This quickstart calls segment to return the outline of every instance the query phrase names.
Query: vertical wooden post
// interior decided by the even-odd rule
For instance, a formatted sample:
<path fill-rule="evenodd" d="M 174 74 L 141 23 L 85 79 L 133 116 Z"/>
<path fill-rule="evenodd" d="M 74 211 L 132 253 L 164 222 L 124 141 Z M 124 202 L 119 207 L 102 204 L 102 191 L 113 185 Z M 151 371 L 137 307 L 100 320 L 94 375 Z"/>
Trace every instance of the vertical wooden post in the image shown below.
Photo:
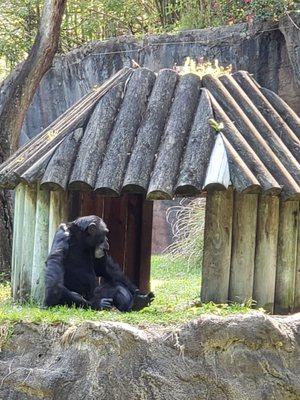
<path fill-rule="evenodd" d="M 123 268 L 125 275 L 137 286 L 139 286 L 140 261 L 141 253 L 141 233 L 142 219 L 143 197 L 142 195 L 134 194 L 126 194 L 127 200 L 127 219 L 126 224 L 125 247 L 125 256 Z"/>
<path fill-rule="evenodd" d="M 11 278 L 12 286 L 12 295 L 14 300 L 16 301 L 19 299 L 20 279 L 21 270 L 23 233 L 23 227 L 24 205 L 25 189 L 26 189 L 25 184 L 19 184 L 16 189 L 15 193 L 14 208 L 13 248 L 12 253 L 12 280 Z"/>
<path fill-rule="evenodd" d="M 151 261 L 151 250 L 152 236 L 153 214 L 153 201 L 145 200 L 144 198 L 143 204 L 141 224 L 141 241 L 140 260 L 139 271 L 140 269 L 139 278 L 139 289 L 145 293 L 149 292 L 150 288 L 150 283 Z"/>
<path fill-rule="evenodd" d="M 230 272 L 231 247 L 232 239 L 232 219 L 233 197 L 233 192 L 230 190 L 226 191 L 219 191 L 207 194 L 204 238 L 204 249 L 203 258 L 202 277 L 201 298 L 202 302 L 206 302 L 211 301 L 219 303 L 228 301 L 229 276 Z"/>
<path fill-rule="evenodd" d="M 280 204 L 279 229 L 278 244 L 277 267 L 276 277 L 275 298 L 275 312 L 281 314 L 285 314 L 293 311 L 295 296 L 295 284 L 296 270 L 297 252 L 298 230 L 298 221 L 299 201 L 281 201 Z"/>
<path fill-rule="evenodd" d="M 260 195 L 258 203 L 257 238 L 256 241 L 255 267 L 254 276 L 253 299 L 257 302 L 257 307 L 262 307 L 268 312 L 273 313 L 274 306 L 275 288 L 276 269 L 277 261 L 278 230 L 279 224 L 279 197 L 271 196 L 266 196 Z"/>
<path fill-rule="evenodd" d="M 24 215 L 23 226 L 21 230 L 22 238 L 22 260 L 21 264 L 20 285 L 20 293 L 19 297 L 21 301 L 25 301 L 29 299 L 31 290 L 32 263 L 33 261 L 34 239 L 35 224 L 36 204 L 37 189 L 36 186 L 26 186 L 24 200 Z"/>
<path fill-rule="evenodd" d="M 49 218 L 49 227 L 48 246 L 48 250 L 50 251 L 55 233 L 59 225 L 63 222 L 67 222 L 68 213 L 67 208 L 68 210 L 68 197 L 67 192 L 59 191 L 51 191 L 50 194 Z"/>
<path fill-rule="evenodd" d="M 256 233 L 258 195 L 254 194 L 242 194 L 234 192 L 233 219 L 232 248 L 229 293 L 229 301 L 242 302 L 253 297 L 253 293 L 254 261 L 255 261 Z"/>
<path fill-rule="evenodd" d="M 125 263 L 126 234 L 127 218 L 127 205 L 128 199 L 126 195 L 121 196 L 123 197 L 117 198 L 105 198 L 104 206 L 103 219 L 107 223 L 109 231 L 108 237 L 110 246 L 110 253 L 112 257 L 120 266 L 124 267 Z"/>
<path fill-rule="evenodd" d="M 294 310 L 296 312 L 300 312 L 300 203 L 299 201 L 298 216 L 298 232 L 297 249 L 297 253 L 296 270 L 295 287 L 295 291 Z"/>
<path fill-rule="evenodd" d="M 32 269 L 31 298 L 39 304 L 43 304 L 44 298 L 44 278 L 45 264 L 48 254 L 49 216 L 49 209 L 50 193 L 46 190 L 42 190 L 38 187 L 37 195 L 36 216 L 34 239 L 34 245 Z"/>

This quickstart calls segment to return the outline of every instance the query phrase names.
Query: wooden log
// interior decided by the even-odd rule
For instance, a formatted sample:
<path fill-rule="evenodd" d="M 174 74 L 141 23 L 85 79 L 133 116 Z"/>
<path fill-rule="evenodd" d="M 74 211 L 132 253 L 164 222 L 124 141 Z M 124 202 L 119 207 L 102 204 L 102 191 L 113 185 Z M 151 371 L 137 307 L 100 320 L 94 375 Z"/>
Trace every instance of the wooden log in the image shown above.
<path fill-rule="evenodd" d="M 218 134 L 212 151 L 206 173 L 206 175 L 203 187 L 204 190 L 220 190 L 227 189 L 231 183 L 230 178 L 229 166 L 228 162 L 227 153 L 221 135 Z"/>
<path fill-rule="evenodd" d="M 26 186 L 24 198 L 24 212 L 22 232 L 22 249 L 20 279 L 19 301 L 25 301 L 29 300 L 31 291 L 32 265 L 33 260 L 34 242 L 34 236 L 33 234 L 35 230 L 36 212 L 36 204 L 37 190 L 36 186 Z"/>
<path fill-rule="evenodd" d="M 150 283 L 151 261 L 151 250 L 152 236 L 153 214 L 153 202 L 144 199 L 143 204 L 142 210 L 141 229 L 141 242 L 139 272 L 139 284 L 138 286 L 143 293 L 146 293 L 150 291 Z"/>
<path fill-rule="evenodd" d="M 240 132 L 270 172 L 275 178 L 279 184 L 283 186 L 283 191 L 286 193 L 287 197 L 296 197 L 300 195 L 300 189 L 295 176 L 290 173 L 274 153 L 250 120 L 244 113 L 221 82 L 217 79 L 209 75 L 205 75 L 202 80 L 204 86 L 208 88 L 231 120 L 233 121 Z"/>
<path fill-rule="evenodd" d="M 106 93 L 99 101 L 93 112 L 85 130 L 84 135 L 81 141 L 78 153 L 69 182 L 69 189 L 78 189 L 82 190 L 93 189 L 96 182 L 97 173 L 102 161 L 111 132 L 113 128 L 117 112 L 118 112 L 123 96 L 124 88 L 124 84 L 122 83 L 117 85 Z"/>
<path fill-rule="evenodd" d="M 297 258 L 298 221 L 299 205 L 299 201 L 289 201 L 285 202 L 281 201 L 280 206 L 278 244 L 277 265 L 275 294 L 275 313 L 284 314 L 294 311 L 295 290 L 296 266 Z"/>
<path fill-rule="evenodd" d="M 257 215 L 258 194 L 242 194 L 234 192 L 233 215 L 232 248 L 230 273 L 229 294 L 229 301 L 241 303 L 253 298 L 253 285 L 255 258 Z"/>
<path fill-rule="evenodd" d="M 14 188 L 21 175 L 35 163 L 39 159 L 43 157 L 52 147 L 61 142 L 64 137 L 75 129 L 82 126 L 96 102 L 110 89 L 115 85 L 127 79 L 132 72 L 132 69 L 124 68 L 104 83 L 98 88 L 94 90 L 76 103 L 34 139 L 20 149 L 1 165 L 0 174 L 0 185 L 6 185 L 7 188 Z"/>
<path fill-rule="evenodd" d="M 52 242 L 56 231 L 61 223 L 67 221 L 68 213 L 68 197 L 67 192 L 59 191 L 51 191 L 50 194 L 49 217 L 49 225 L 48 246 L 48 250 L 51 251 Z"/>
<path fill-rule="evenodd" d="M 15 202 L 14 225 L 13 239 L 12 262 L 12 293 L 14 301 L 19 300 L 20 280 L 22 264 L 22 246 L 23 242 L 24 210 L 24 202 L 26 186 L 22 183 L 17 186 L 15 194 Z"/>
<path fill-rule="evenodd" d="M 209 124 L 208 120 L 214 118 L 213 112 L 209 95 L 207 90 L 203 88 L 201 91 L 201 96 L 187 144 L 181 164 L 179 178 L 176 187 L 176 194 L 185 194 L 195 195 L 201 193 L 210 159 L 215 143 L 216 135 Z"/>
<path fill-rule="evenodd" d="M 254 274 L 253 300 L 256 301 L 256 307 L 262 307 L 268 312 L 273 313 L 274 309 L 275 289 L 275 285 L 277 258 L 278 233 L 279 221 L 279 197 L 271 196 L 266 196 L 260 195 L 258 202 L 258 209 L 256 241 L 255 267 Z"/>
<path fill-rule="evenodd" d="M 257 82 L 255 82 L 248 72 L 244 71 L 239 72 L 235 73 L 234 72 L 233 77 L 243 89 L 247 94 L 250 99 L 255 105 L 259 111 L 273 129 L 280 137 L 290 151 L 296 159 L 300 162 L 300 138 L 290 128 L 286 123 L 282 117 L 277 113 L 275 109 L 261 92 Z M 288 114 L 292 114 L 292 110 L 288 109 Z"/>
<path fill-rule="evenodd" d="M 286 102 L 274 92 L 268 89 L 263 87 L 259 87 L 259 89 L 269 102 L 276 111 L 297 137 L 300 140 L 300 118 Z"/>
<path fill-rule="evenodd" d="M 290 141 L 286 140 L 285 134 L 282 133 L 282 125 L 277 120 L 281 119 L 274 109 L 270 105 L 258 89 L 256 85 L 252 84 L 248 84 L 244 86 L 244 92 L 242 89 L 234 78 L 229 75 L 225 75 L 220 78 L 220 80 L 244 113 L 251 121 L 259 133 L 294 179 L 299 183 L 300 181 L 300 166 L 298 161 L 300 160 L 300 142 L 293 132 L 286 137 L 290 137 Z M 271 117 L 267 117 L 264 106 L 268 106 L 269 111 L 272 115 Z M 276 124 L 274 124 L 274 114 L 276 117 Z M 282 119 L 281 122 L 289 129 Z M 243 77 L 242 79 L 243 83 L 245 80 Z M 269 124 L 273 121 L 272 125 Z"/>
<path fill-rule="evenodd" d="M 49 232 L 49 218 L 50 196 L 49 191 L 38 189 L 37 191 L 36 212 L 35 222 L 34 243 L 32 269 L 31 292 L 31 299 L 40 305 L 42 305 L 44 301 L 45 283 L 44 279 L 45 269 L 45 265 L 48 254 Z"/>
<path fill-rule="evenodd" d="M 45 170 L 43 177 L 41 181 L 41 188 L 49 190 L 66 190 L 68 184 L 69 178 L 72 172 L 74 162 L 76 158 L 80 141 L 83 134 L 83 129 L 79 128 L 63 140 L 63 141 L 58 147 L 55 152 L 52 156 Z"/>
<path fill-rule="evenodd" d="M 151 94 L 146 112 L 145 117 L 139 130 L 134 148 L 130 158 L 126 174 L 124 181 L 123 190 L 126 191 L 142 192 L 143 193 L 147 191 L 150 176 L 154 162 L 156 153 L 161 139 L 172 102 L 174 94 L 174 90 L 178 79 L 178 75 L 174 70 L 164 69 L 159 72 Z"/>
<path fill-rule="evenodd" d="M 35 163 L 27 170 L 20 176 L 20 181 L 21 181 L 27 184 L 31 185 L 37 182 L 40 182 L 45 172 L 47 166 L 49 162 L 57 147 L 58 146 L 55 146 L 39 160 Z"/>
<path fill-rule="evenodd" d="M 148 98 L 155 80 L 155 75 L 152 71 L 142 68 L 134 71 L 130 80 L 128 83 L 123 102 L 118 115 L 103 161 L 102 165 L 99 171 L 95 189 L 100 193 L 115 196 L 120 194 L 123 183 L 123 179 L 127 162 L 135 139 L 136 134 L 144 115 L 147 105 Z"/>
<path fill-rule="evenodd" d="M 188 74 L 181 77 L 176 89 L 174 99 L 165 131 L 163 140 L 160 146 L 159 152 L 150 182 L 147 195 L 147 199 L 172 199 L 175 191 L 176 180 L 182 154 L 192 124 L 199 98 L 201 82 L 198 76 L 192 74 Z"/>
<path fill-rule="evenodd" d="M 211 192 L 207 193 L 205 220 L 204 241 L 201 293 L 201 302 L 207 302 L 212 301 L 218 303 L 226 303 L 228 299 L 232 237 L 232 220 L 233 192 L 230 190 L 219 192 Z"/>
<path fill-rule="evenodd" d="M 230 179 L 234 188 L 239 192 L 248 193 L 258 193 L 260 190 L 260 185 L 258 181 L 251 171 L 227 139 L 223 133 L 220 133 L 221 137 L 222 137 L 227 154 L 227 158 L 229 166 L 230 175 Z"/>
<path fill-rule="evenodd" d="M 297 250 L 297 255 L 296 268 L 295 287 L 294 309 L 294 312 L 300 312 L 300 204 L 299 202 L 298 219 L 298 231 Z"/>
<path fill-rule="evenodd" d="M 243 136 L 232 122 L 212 95 L 210 95 L 216 119 L 219 121 L 224 123 L 224 127 L 222 133 L 248 167 L 255 177 L 256 177 L 265 193 L 276 195 L 281 192 L 281 187 L 263 163 L 262 161 L 253 150 Z"/>

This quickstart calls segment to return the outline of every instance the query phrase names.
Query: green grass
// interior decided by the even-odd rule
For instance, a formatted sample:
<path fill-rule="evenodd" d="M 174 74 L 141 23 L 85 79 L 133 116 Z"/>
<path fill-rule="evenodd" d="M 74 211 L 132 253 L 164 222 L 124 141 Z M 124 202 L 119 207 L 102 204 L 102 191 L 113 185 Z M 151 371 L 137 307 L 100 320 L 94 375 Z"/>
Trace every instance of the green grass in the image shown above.
<path fill-rule="evenodd" d="M 77 323 L 85 320 L 104 321 L 114 321 L 125 322 L 143 327 L 151 325 L 173 325 L 186 322 L 203 314 L 209 314 L 226 315 L 236 313 L 248 313 L 251 309 L 249 305 L 226 304 L 218 305 L 211 303 L 201 305 L 199 299 L 200 280 L 201 281 L 199 269 L 186 267 L 185 263 L 178 261 L 172 262 L 167 255 L 162 256 L 153 256 L 152 261 L 152 267 L 151 288 L 155 293 L 156 297 L 151 306 L 139 312 L 123 313 L 116 311 L 98 311 L 69 308 L 60 306 L 50 309 L 45 309 L 39 308 L 33 304 L 29 304 L 23 305 L 13 304 L 10 298 L 10 284 L 0 284 L 0 323 L 26 321 L 26 322 L 60 324 L 61 323 Z"/>

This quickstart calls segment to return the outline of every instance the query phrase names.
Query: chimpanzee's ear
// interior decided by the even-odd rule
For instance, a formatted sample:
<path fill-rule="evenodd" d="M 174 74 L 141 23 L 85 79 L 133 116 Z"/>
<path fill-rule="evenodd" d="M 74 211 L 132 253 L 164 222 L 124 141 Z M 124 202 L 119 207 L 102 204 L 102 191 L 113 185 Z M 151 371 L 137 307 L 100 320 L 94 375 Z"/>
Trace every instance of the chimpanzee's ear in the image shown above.
<path fill-rule="evenodd" d="M 95 223 L 90 223 L 87 229 L 87 230 L 89 234 L 89 235 L 94 236 L 97 234 L 97 227 Z"/>

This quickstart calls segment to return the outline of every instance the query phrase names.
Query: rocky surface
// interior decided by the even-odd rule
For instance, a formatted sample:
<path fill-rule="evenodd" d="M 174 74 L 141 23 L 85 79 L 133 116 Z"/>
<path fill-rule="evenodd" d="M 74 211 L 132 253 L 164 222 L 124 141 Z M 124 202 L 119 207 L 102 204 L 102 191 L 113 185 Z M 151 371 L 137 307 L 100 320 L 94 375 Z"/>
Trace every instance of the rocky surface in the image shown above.
<path fill-rule="evenodd" d="M 300 314 L 284 317 L 269 317 L 261 314 L 225 317 L 205 316 L 181 327 L 160 329 L 140 329 L 126 324 L 107 322 L 98 323 L 86 322 L 76 326 L 47 326 L 21 323 L 14 326 L 13 332 L 3 346 L 0 356 L 0 398 L 8 400 L 23 400 L 44 399 L 63 400 L 67 399 L 86 400 L 100 399 L 169 400 L 199 400 L 203 399 L 220 400 L 255 400 L 268 399 L 285 400 L 300 399 Z"/>
<path fill-rule="evenodd" d="M 40 84 L 28 113 L 24 126 L 21 140 L 34 136 L 50 123 L 94 86 L 102 82 L 125 65 L 130 65 L 132 58 L 141 65 L 156 71 L 162 68 L 171 68 L 175 65 L 182 65 L 188 56 L 194 59 L 202 58 L 210 60 L 218 59 L 220 64 L 225 66 L 232 64 L 233 70 L 242 69 L 254 74 L 259 83 L 279 93 L 296 111 L 300 112 L 300 106 L 298 93 L 293 76 L 293 68 L 288 56 L 286 41 L 278 26 L 272 23 L 255 23 L 254 25 L 242 24 L 217 28 L 187 31 L 171 35 L 148 36 L 141 40 L 131 37 L 121 37 L 101 42 L 91 42 L 63 56 L 57 56 L 53 65 Z M 282 30 L 289 39 L 286 33 L 287 27 L 282 23 Z M 292 46 L 288 42 L 289 50 Z"/>

